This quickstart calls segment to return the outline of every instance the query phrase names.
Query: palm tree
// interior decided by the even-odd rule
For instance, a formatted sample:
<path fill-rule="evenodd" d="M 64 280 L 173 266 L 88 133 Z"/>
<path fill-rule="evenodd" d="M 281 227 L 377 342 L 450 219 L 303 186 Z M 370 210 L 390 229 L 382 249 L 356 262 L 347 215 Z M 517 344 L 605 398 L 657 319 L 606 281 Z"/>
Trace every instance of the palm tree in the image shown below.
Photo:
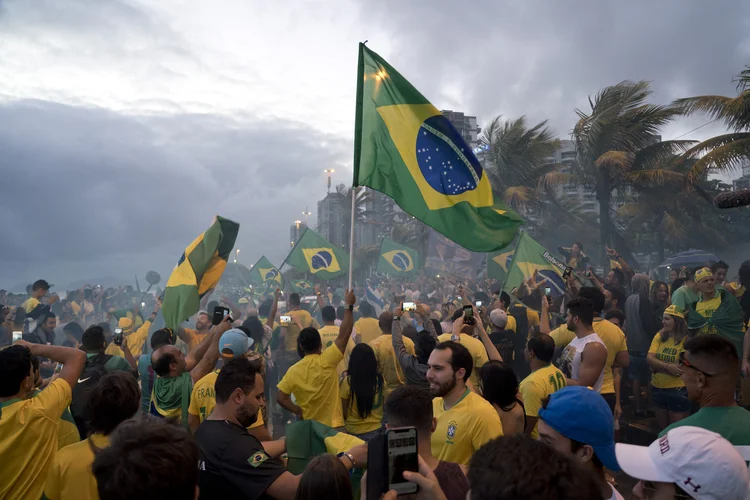
<path fill-rule="evenodd" d="M 624 82 L 602 89 L 593 99 L 589 98 L 590 111 L 576 110 L 579 120 L 573 129 L 573 138 L 576 144 L 577 156 L 573 169 L 580 183 L 591 187 L 599 202 L 599 227 L 602 244 L 622 247 L 622 239 L 613 226 L 612 217 L 613 198 L 626 195 L 629 188 L 635 186 L 664 186 L 682 180 L 681 174 L 661 167 L 664 161 L 686 150 L 694 142 L 690 141 L 659 141 L 659 129 L 681 113 L 678 107 L 647 104 L 646 100 L 651 93 L 648 82 Z"/>
<path fill-rule="evenodd" d="M 742 161 L 750 156 L 750 65 L 736 77 L 738 95 L 734 97 L 707 95 L 681 99 L 674 102 L 674 106 L 687 115 L 702 111 L 715 120 L 722 121 L 731 132 L 704 141 L 687 151 L 686 155 L 698 158 L 690 175 L 694 177 L 705 177 L 709 172 L 716 171 L 722 172 L 734 170 L 740 167 Z"/>

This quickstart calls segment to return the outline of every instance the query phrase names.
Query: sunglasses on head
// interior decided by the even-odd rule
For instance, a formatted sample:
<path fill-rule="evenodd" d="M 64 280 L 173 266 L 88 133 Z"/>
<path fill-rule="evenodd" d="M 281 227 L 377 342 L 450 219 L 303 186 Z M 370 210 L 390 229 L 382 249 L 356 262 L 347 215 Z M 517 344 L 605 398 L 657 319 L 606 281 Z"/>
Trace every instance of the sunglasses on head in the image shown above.
<path fill-rule="evenodd" d="M 694 366 L 685 356 L 685 351 L 679 352 L 678 361 L 678 366 L 681 367 L 685 366 L 694 370 L 702 374 L 707 377 L 712 377 L 713 375 L 702 370 Z"/>

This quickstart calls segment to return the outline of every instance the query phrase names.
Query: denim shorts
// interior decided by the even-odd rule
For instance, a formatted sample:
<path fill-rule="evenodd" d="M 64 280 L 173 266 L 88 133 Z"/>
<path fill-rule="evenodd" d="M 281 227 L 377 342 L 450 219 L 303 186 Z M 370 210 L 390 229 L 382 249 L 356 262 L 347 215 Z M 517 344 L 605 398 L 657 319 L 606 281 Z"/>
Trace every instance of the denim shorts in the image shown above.
<path fill-rule="evenodd" d="M 671 412 L 679 412 L 686 413 L 691 410 L 692 405 L 688 397 L 688 393 L 686 387 L 672 388 L 657 388 L 652 386 L 652 401 L 655 407 L 661 409 Z"/>
<path fill-rule="evenodd" d="M 649 383 L 651 379 L 651 371 L 646 360 L 647 353 L 637 352 L 630 352 L 629 354 L 630 362 L 628 368 L 628 378 L 643 383 Z"/>

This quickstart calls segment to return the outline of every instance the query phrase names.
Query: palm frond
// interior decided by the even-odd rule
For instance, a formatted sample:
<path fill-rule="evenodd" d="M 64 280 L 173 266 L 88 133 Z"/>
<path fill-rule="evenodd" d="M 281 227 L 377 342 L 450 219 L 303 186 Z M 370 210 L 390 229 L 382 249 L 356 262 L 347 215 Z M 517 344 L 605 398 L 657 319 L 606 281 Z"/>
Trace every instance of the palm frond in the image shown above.
<path fill-rule="evenodd" d="M 744 139 L 736 140 L 714 148 L 699 159 L 690 170 L 689 177 L 693 182 L 699 179 L 704 178 L 707 173 L 712 172 L 732 173 L 740 170 L 744 162 L 750 155 L 750 137 Z"/>

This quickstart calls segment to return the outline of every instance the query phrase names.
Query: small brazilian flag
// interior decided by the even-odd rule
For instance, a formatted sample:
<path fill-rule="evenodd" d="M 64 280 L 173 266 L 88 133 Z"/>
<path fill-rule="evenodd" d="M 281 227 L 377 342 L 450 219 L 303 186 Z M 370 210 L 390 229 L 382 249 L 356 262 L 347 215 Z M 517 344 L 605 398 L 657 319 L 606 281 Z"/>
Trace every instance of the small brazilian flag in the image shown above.
<path fill-rule="evenodd" d="M 250 283 L 256 286 L 266 285 L 268 287 L 277 287 L 283 289 L 284 283 L 284 279 L 282 273 L 264 256 L 263 255 L 253 267 L 250 272 Z"/>
<path fill-rule="evenodd" d="M 421 260 L 418 252 L 410 247 L 399 244 L 387 238 L 381 243 L 380 257 L 378 261 L 377 272 L 382 272 L 397 276 L 407 276 L 412 274 L 420 268 L 421 264 Z"/>
<path fill-rule="evenodd" d="M 291 280 L 291 283 L 293 291 L 300 294 L 307 294 L 315 290 L 312 284 L 305 280 Z"/>
<path fill-rule="evenodd" d="M 286 262 L 300 271 L 312 273 L 317 279 L 329 280 L 347 273 L 349 262 L 348 256 L 345 251 L 333 245 L 316 232 L 308 227 L 304 232 L 288 256 Z"/>
<path fill-rule="evenodd" d="M 501 282 L 504 281 L 512 262 L 514 251 L 513 249 L 506 249 L 496 252 L 487 254 L 487 277 Z"/>
<path fill-rule="evenodd" d="M 512 241 L 523 220 L 494 197 L 488 177 L 471 149 L 448 119 L 380 56 L 359 44 L 359 54 L 353 186 L 367 186 L 391 197 L 402 209 L 465 248 L 477 252 L 490 252 L 502 249 Z"/>
<path fill-rule="evenodd" d="M 223 273 L 232 250 L 239 230 L 239 224 L 224 218 L 217 216 L 209 229 L 193 241 L 186 249 L 180 258 L 169 279 L 166 286 L 162 308 L 166 326 L 174 330 L 183 322 L 198 311 L 201 298 L 212 290 L 218 283 Z"/>
<path fill-rule="evenodd" d="M 566 290 L 566 284 L 562 276 L 567 266 L 525 232 L 522 232 L 510 263 L 504 283 L 503 290 L 509 293 L 514 289 L 521 286 L 523 282 L 528 281 L 536 272 L 538 281 L 542 278 L 546 279 L 545 288 L 549 286 L 551 297 L 558 297 L 564 294 Z"/>

